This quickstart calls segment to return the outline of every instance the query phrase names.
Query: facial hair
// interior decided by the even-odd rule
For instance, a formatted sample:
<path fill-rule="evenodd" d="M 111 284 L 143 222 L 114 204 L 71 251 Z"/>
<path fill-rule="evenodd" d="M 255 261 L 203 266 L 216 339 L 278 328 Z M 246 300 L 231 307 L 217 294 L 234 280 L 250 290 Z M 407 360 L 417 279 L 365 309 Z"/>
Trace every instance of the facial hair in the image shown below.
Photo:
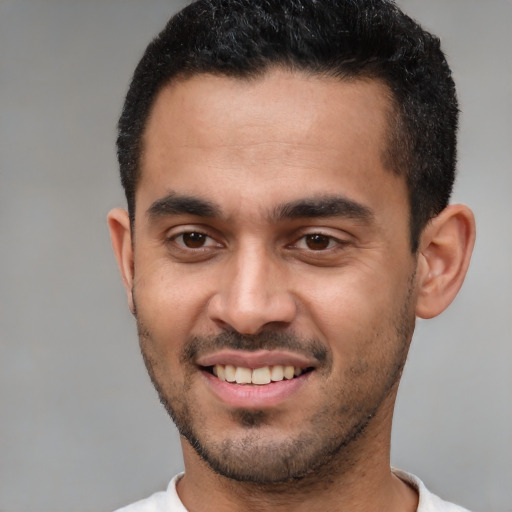
<path fill-rule="evenodd" d="M 291 350 L 315 359 L 318 363 L 314 371 L 327 380 L 333 373 L 332 353 L 326 344 L 314 339 L 305 339 L 293 333 L 276 330 L 265 331 L 251 336 L 245 336 L 233 331 L 225 331 L 216 336 L 191 338 L 185 343 L 179 358 L 186 379 L 178 385 L 161 366 L 153 352 L 154 336 L 135 309 L 141 350 L 147 370 L 162 403 L 175 423 L 180 433 L 214 472 L 236 481 L 267 485 L 302 479 L 308 475 L 321 473 L 328 476 L 333 467 L 348 469 L 355 462 L 349 448 L 364 432 L 392 390 L 396 389 L 406 360 L 415 320 L 411 305 L 413 275 L 410 280 L 410 287 L 401 307 L 392 320 L 393 351 L 380 368 L 369 368 L 366 361 L 359 361 L 346 370 L 346 375 L 367 383 L 368 388 L 361 397 L 357 387 L 343 386 L 338 389 L 324 388 L 323 393 L 330 398 L 313 411 L 304 411 L 303 429 L 295 436 L 272 437 L 266 434 L 266 428 L 273 424 L 275 413 L 269 410 L 239 409 L 232 411 L 232 420 L 244 433 L 235 438 L 227 435 L 220 440 L 209 434 L 208 425 L 211 421 L 191 398 L 191 392 L 198 370 L 194 360 L 202 354 L 221 349 L 246 350 Z M 381 335 L 377 330 L 373 335 L 377 344 Z"/>

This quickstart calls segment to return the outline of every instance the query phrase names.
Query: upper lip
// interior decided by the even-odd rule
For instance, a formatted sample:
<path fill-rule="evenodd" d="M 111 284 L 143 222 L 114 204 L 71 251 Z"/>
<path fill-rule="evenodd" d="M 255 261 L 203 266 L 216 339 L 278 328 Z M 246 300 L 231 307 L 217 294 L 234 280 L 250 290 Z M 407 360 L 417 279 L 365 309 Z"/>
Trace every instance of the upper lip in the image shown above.
<path fill-rule="evenodd" d="M 316 367 L 315 361 L 310 357 L 295 352 L 291 352 L 283 350 L 259 350 L 254 352 L 237 350 L 221 350 L 217 352 L 201 356 L 196 359 L 196 365 L 204 367 L 213 366 L 217 364 L 239 366 L 253 369 L 268 366 L 273 366 L 278 365 L 289 366 L 288 365 L 300 368 Z"/>

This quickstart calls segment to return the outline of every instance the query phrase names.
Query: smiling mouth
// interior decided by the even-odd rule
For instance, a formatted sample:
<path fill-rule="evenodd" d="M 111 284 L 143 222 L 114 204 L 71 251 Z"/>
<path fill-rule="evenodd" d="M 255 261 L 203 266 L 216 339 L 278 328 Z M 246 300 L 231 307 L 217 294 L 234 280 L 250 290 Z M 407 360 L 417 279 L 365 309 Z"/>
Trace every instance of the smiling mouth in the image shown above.
<path fill-rule="evenodd" d="M 266 385 L 272 382 L 279 382 L 285 380 L 291 380 L 313 370 L 313 367 L 303 368 L 290 365 L 281 365 L 265 366 L 253 369 L 240 366 L 216 364 L 215 365 L 201 368 L 205 371 L 216 376 L 219 380 L 231 383 L 243 385 Z"/>

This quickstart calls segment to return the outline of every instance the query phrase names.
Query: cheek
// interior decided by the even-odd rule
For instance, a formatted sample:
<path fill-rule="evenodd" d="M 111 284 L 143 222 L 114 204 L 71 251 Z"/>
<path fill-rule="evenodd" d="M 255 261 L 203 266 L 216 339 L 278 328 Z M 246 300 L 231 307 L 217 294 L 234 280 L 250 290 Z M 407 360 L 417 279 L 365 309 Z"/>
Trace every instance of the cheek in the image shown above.
<path fill-rule="evenodd" d="M 391 280 L 389 274 L 369 272 L 341 272 L 336 276 L 329 275 L 322 279 L 314 279 L 309 281 L 302 294 L 304 307 L 311 323 L 331 348 L 334 360 L 343 361 L 345 366 L 348 361 L 356 362 L 363 357 L 371 357 L 372 353 L 382 348 L 374 345 L 392 343 L 396 337 L 395 325 L 404 301 L 404 294 L 407 290 L 405 284 L 399 286 Z"/>
<path fill-rule="evenodd" d="M 191 333 L 199 318 L 207 301 L 201 287 L 194 280 L 184 279 L 182 273 L 155 270 L 151 272 L 146 272 L 136 279 L 134 285 L 134 299 L 136 306 L 138 321 L 142 323 L 151 336 L 152 349 L 163 355 L 168 352 L 174 353 L 183 346 L 184 342 Z"/>

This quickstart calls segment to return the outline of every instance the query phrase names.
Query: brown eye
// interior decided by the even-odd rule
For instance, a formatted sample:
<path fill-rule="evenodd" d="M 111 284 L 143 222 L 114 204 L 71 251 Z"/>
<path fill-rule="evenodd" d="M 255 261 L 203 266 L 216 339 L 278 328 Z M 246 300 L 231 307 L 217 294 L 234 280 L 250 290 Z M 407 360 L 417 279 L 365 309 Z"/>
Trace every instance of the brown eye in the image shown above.
<path fill-rule="evenodd" d="M 306 246 L 307 244 L 308 249 L 313 250 L 324 250 L 329 248 L 331 241 L 331 237 L 325 235 L 319 234 L 312 234 L 310 235 L 306 235 L 305 240 Z"/>
<path fill-rule="evenodd" d="M 200 248 L 204 246 L 208 237 L 205 234 L 197 232 L 189 232 L 181 235 L 183 243 L 186 247 L 195 249 Z"/>

